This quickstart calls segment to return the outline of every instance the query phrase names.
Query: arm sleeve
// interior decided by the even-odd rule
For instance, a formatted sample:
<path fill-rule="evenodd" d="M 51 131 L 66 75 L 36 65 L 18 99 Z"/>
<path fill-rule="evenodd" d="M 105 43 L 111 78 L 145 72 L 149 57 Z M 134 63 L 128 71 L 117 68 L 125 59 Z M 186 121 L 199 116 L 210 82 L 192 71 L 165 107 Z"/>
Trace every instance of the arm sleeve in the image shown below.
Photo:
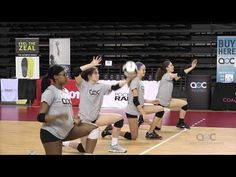
<path fill-rule="evenodd" d="M 80 90 L 86 83 L 86 82 L 83 78 L 80 83 L 81 84 L 78 84 L 76 83 L 77 88 Z"/>
<path fill-rule="evenodd" d="M 112 89 L 111 90 L 112 85 L 102 84 L 102 88 L 104 95 L 107 95 L 111 93 Z"/>
<path fill-rule="evenodd" d="M 111 90 L 115 91 L 121 88 L 119 85 L 119 83 L 116 84 L 111 86 Z"/>
<path fill-rule="evenodd" d="M 53 102 L 55 94 L 54 95 L 53 91 L 47 89 L 42 95 L 41 100 L 41 102 L 45 102 L 50 106 Z"/>
<path fill-rule="evenodd" d="M 172 81 L 174 79 L 172 79 L 170 74 L 165 74 L 163 77 L 164 80 L 168 81 Z"/>

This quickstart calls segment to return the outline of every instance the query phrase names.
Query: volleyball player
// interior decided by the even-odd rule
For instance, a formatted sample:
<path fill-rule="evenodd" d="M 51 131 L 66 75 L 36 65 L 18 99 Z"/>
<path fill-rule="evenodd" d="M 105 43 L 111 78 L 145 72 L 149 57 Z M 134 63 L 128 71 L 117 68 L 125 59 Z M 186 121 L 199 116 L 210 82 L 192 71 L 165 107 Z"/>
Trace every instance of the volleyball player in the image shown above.
<path fill-rule="evenodd" d="M 162 107 L 154 104 L 158 104 L 158 100 L 148 100 L 144 99 L 144 86 L 141 80 L 145 76 L 146 70 L 146 68 L 144 64 L 140 62 L 136 62 L 137 68 L 137 75 L 131 82 L 129 86 L 129 91 L 128 104 L 126 108 L 126 114 L 129 124 L 130 132 L 121 132 L 120 135 L 127 139 L 132 140 L 136 140 L 136 139 L 138 135 L 138 118 L 141 114 L 145 121 L 147 118 L 147 114 L 150 114 L 155 113 L 155 116 L 150 125 L 149 131 L 147 132 L 145 137 L 148 139 L 156 139 L 161 140 L 162 138 L 161 136 L 157 134 L 154 130 L 156 126 L 157 122 L 156 121 L 162 117 L 164 113 L 164 111 Z M 104 137 L 111 134 L 110 133 L 112 128 L 111 126 L 107 126 L 102 133 L 102 137 Z M 144 105 L 144 103 L 150 103 L 154 105 Z"/>
<path fill-rule="evenodd" d="M 120 130 L 123 126 L 123 119 L 122 115 L 114 113 L 100 113 L 104 95 L 110 94 L 112 90 L 117 90 L 126 84 L 126 80 L 122 81 L 115 85 L 110 85 L 99 83 L 99 72 L 96 66 L 99 66 L 102 58 L 98 56 L 94 57 L 91 63 L 80 67 L 75 68 L 73 73 L 78 87 L 80 92 L 79 116 L 82 122 L 91 122 L 95 124 L 100 127 L 100 126 L 104 126 L 114 124 L 114 127 L 112 131 L 112 141 L 110 147 L 109 152 L 113 152 L 126 153 L 128 150 L 119 145 L 118 140 Z M 75 148 L 81 152 L 83 152 L 86 147 L 85 141 L 87 137 L 83 137 L 85 138 L 81 138 L 81 143 L 73 142 L 67 142 L 63 143 L 64 146 L 68 146 L 74 148 Z M 97 132 L 97 139 L 99 136 L 99 129 Z M 95 144 L 97 140 L 94 140 Z"/>
<path fill-rule="evenodd" d="M 47 76 L 42 79 L 42 83 L 41 88 L 42 94 L 40 110 L 36 120 L 43 123 L 40 132 L 40 138 L 46 153 L 46 155 L 62 155 L 62 141 L 73 140 L 88 135 L 98 128 L 94 125 L 85 123 L 75 124 L 73 118 L 73 114 L 72 107 L 68 90 L 63 87 L 66 83 L 68 79 L 65 74 L 64 68 L 58 65 L 53 65 L 55 66 L 50 67 L 48 71 Z M 89 135 L 86 150 L 87 153 L 91 153 L 93 150 L 93 144 L 89 142 L 91 137 Z M 51 86 L 51 79 L 54 82 Z"/>
<path fill-rule="evenodd" d="M 186 113 L 189 108 L 187 101 L 180 99 L 176 99 L 172 98 L 173 86 L 173 80 L 177 80 L 181 79 L 181 77 L 185 76 L 195 68 L 197 64 L 197 60 L 196 59 L 192 61 L 191 67 L 188 68 L 178 73 L 174 73 L 174 67 L 172 63 L 168 60 L 164 61 L 161 66 L 157 71 L 156 76 L 156 81 L 160 81 L 159 88 L 157 96 L 157 98 L 159 101 L 159 105 L 163 107 L 163 108 L 166 107 L 171 108 L 169 109 L 175 108 L 179 109 L 180 113 L 179 114 L 179 120 L 176 126 L 176 127 L 181 128 L 185 128 L 189 129 L 190 127 L 184 121 Z M 162 119 L 158 117 L 158 122 L 157 126 L 160 131 L 162 124 Z"/>

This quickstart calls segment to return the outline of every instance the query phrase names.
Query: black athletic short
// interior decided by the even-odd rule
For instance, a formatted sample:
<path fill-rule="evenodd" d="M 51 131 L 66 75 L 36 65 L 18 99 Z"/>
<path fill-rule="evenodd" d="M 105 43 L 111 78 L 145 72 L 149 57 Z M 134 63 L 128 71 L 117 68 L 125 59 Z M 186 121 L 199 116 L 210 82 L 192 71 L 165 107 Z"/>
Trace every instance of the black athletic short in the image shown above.
<path fill-rule="evenodd" d="M 42 129 L 40 129 L 40 138 L 42 143 L 46 143 L 51 142 L 60 141 L 62 140 L 56 137 L 46 130 Z"/>
<path fill-rule="evenodd" d="M 55 136 L 48 131 L 43 129 L 40 129 L 40 138 L 42 143 L 46 143 L 58 141 L 65 141 L 67 137 L 63 138 L 65 139 L 60 139 Z M 69 137 L 70 132 L 68 135 Z M 72 127 L 71 131 L 73 129 Z"/>
<path fill-rule="evenodd" d="M 129 118 L 138 118 L 138 116 L 137 115 L 133 115 L 126 113 L 126 117 Z"/>
<path fill-rule="evenodd" d="M 91 122 L 95 124 L 96 122 L 96 121 L 95 119 L 94 121 Z"/>

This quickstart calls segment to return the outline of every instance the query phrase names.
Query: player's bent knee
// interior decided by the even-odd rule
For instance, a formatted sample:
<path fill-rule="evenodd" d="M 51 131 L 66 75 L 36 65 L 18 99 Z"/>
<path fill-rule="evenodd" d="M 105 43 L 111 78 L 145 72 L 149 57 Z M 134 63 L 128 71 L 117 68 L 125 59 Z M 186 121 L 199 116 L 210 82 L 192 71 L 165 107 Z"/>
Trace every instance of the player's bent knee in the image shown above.
<path fill-rule="evenodd" d="M 159 111 L 161 112 L 157 112 L 155 115 L 156 117 L 161 118 L 163 117 L 164 113 L 164 111 Z"/>
<path fill-rule="evenodd" d="M 88 136 L 89 139 L 94 139 L 94 140 L 98 139 L 100 131 L 99 128 L 95 128 L 97 129 L 92 130 Z"/>
<path fill-rule="evenodd" d="M 188 104 L 185 105 L 180 108 L 185 111 L 187 111 L 189 108 Z"/>
<path fill-rule="evenodd" d="M 135 140 L 137 139 L 137 135 L 133 135 L 135 136 L 131 136 L 133 137 L 130 139 Z"/>
<path fill-rule="evenodd" d="M 118 128 L 122 128 L 124 123 L 124 119 L 122 119 L 120 120 L 115 123 L 114 122 L 114 127 Z"/>

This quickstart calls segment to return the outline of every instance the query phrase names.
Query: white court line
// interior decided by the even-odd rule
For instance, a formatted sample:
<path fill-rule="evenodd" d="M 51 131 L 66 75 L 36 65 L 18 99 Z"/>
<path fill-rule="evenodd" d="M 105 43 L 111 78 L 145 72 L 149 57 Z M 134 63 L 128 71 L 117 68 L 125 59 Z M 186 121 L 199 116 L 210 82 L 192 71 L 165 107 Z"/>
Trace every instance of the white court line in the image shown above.
<path fill-rule="evenodd" d="M 158 144 L 157 144 L 154 146 L 140 153 L 139 155 L 143 155 L 158 147 L 174 138 L 179 135 L 188 130 L 189 129 L 184 129 L 179 132 L 170 137 L 164 141 Z M 205 119 L 204 118 L 195 123 L 190 126 L 191 127 L 193 127 L 204 121 Z"/>
<path fill-rule="evenodd" d="M 139 154 L 139 155 L 143 155 L 156 148 L 167 142 L 177 136 L 181 134 L 187 130 L 188 129 L 183 129 L 185 130 L 182 130 L 176 134 L 172 136 L 164 141 L 158 144 L 157 144 L 154 146 L 146 150 Z"/>
<path fill-rule="evenodd" d="M 199 121 L 191 125 L 191 127 L 193 127 L 206 120 L 204 118 Z"/>

